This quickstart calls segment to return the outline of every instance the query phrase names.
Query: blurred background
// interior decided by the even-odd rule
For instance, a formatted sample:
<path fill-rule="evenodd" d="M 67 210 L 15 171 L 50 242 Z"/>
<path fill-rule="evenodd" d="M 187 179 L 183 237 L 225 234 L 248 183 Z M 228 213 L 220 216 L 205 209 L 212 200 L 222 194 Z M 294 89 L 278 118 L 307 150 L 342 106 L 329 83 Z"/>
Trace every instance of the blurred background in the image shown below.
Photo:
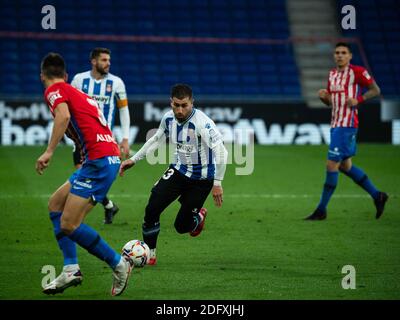
<path fill-rule="evenodd" d="M 328 142 L 327 127 L 330 121 L 330 112 L 317 98 L 318 89 L 325 88 L 329 69 L 333 67 L 333 49 L 336 42 L 343 40 L 352 44 L 353 63 L 365 66 L 375 78 L 382 91 L 382 98 L 367 103 L 360 114 L 360 141 L 400 144 L 399 100 L 400 94 L 400 9 L 398 0 L 321 0 L 203 0 L 181 1 L 176 0 L 92 1 L 39 1 L 17 0 L 1 2 L 0 37 L 1 53 L 0 101 L 1 133 L 0 140 L 2 145 L 40 144 L 47 143 L 49 116 L 42 107 L 43 89 L 39 79 L 41 58 L 49 51 L 57 51 L 65 57 L 70 81 L 76 73 L 90 70 L 89 53 L 95 47 L 106 47 L 112 50 L 111 73 L 121 77 L 125 83 L 130 103 L 132 130 L 131 143 L 144 141 L 147 130 L 158 126 L 159 114 L 168 107 L 170 86 L 179 82 L 189 83 L 194 91 L 196 106 L 206 110 L 220 126 L 227 140 L 234 139 L 233 130 L 244 127 L 254 130 L 256 141 L 261 144 L 319 144 Z M 48 11 L 42 11 L 45 5 L 53 6 L 56 16 L 54 29 L 43 29 L 42 23 Z M 353 29 L 345 29 L 349 24 L 349 4 L 354 10 Z M 288 133 L 288 125 L 295 125 L 294 134 Z"/>

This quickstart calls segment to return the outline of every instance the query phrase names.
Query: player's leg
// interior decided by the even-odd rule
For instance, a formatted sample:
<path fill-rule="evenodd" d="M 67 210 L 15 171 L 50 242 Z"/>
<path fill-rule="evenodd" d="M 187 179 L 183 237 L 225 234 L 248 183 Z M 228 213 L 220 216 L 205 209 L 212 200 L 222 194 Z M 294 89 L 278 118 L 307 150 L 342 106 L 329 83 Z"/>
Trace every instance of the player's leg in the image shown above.
<path fill-rule="evenodd" d="M 97 201 L 101 202 L 114 181 L 119 169 L 119 163 L 115 163 L 117 156 L 111 161 L 106 157 L 85 163 L 69 180 L 72 181 L 70 192 L 67 198 L 61 218 L 61 232 L 60 237 L 67 237 L 75 242 L 92 254 L 98 258 L 106 262 L 113 270 L 114 279 L 112 289 L 112 295 L 118 295 L 122 293 L 126 286 L 131 271 L 132 265 L 131 261 L 125 260 L 105 242 L 95 230 L 82 222 L 85 216 L 93 207 Z M 56 283 L 55 291 L 59 289 L 62 283 Z M 58 293 L 53 291 L 48 293 Z M 62 288 L 62 291 L 66 288 Z"/>
<path fill-rule="evenodd" d="M 178 198 L 182 191 L 182 175 L 170 167 L 156 183 L 152 189 L 148 203 L 145 210 L 144 222 L 142 226 L 143 241 L 150 247 L 150 257 L 147 264 L 154 265 L 156 262 L 156 253 L 157 241 L 160 230 L 160 215 L 172 202 Z"/>
<path fill-rule="evenodd" d="M 112 201 L 107 197 L 107 196 L 103 199 L 102 204 L 104 208 L 105 216 L 104 220 L 104 224 L 112 224 L 113 219 L 119 210 L 119 207 Z"/>
<path fill-rule="evenodd" d="M 207 211 L 203 206 L 212 188 L 213 184 L 213 180 L 192 180 L 185 178 L 186 182 L 186 186 L 179 200 L 181 206 L 174 223 L 175 228 L 178 233 L 190 233 L 191 236 L 196 236 L 200 234 L 203 229 L 207 212 Z"/>
<path fill-rule="evenodd" d="M 63 271 L 69 271 L 79 269 L 78 261 L 77 257 L 76 244 L 72 240 L 67 237 L 62 237 L 61 224 L 60 220 L 63 212 L 66 200 L 70 191 L 71 185 L 69 181 L 67 181 L 50 197 L 48 205 L 49 213 L 50 218 L 53 225 L 54 234 L 57 240 L 59 247 L 62 251 L 64 260 L 63 265 Z"/>
<path fill-rule="evenodd" d="M 367 192 L 368 192 L 373 199 L 376 209 L 376 217 L 377 219 L 383 214 L 385 204 L 388 199 L 388 195 L 384 192 L 379 191 L 374 185 L 366 174 L 362 169 L 357 167 L 352 164 L 352 160 L 351 157 L 343 161 L 340 167 L 340 171 L 350 178 Z"/>
<path fill-rule="evenodd" d="M 74 166 L 77 170 L 78 169 L 82 166 L 83 159 L 82 158 L 81 147 L 80 149 L 79 145 L 74 144 L 73 149 L 73 160 Z"/>
<path fill-rule="evenodd" d="M 305 218 L 307 220 L 322 220 L 326 219 L 327 213 L 327 206 L 336 188 L 338 180 L 339 167 L 343 156 L 342 154 L 343 144 L 343 133 L 342 128 L 332 128 L 331 131 L 331 141 L 328 152 L 328 159 L 326 163 L 326 169 L 325 180 L 319 204 L 312 214 Z"/>
<path fill-rule="evenodd" d="M 65 206 L 71 187 L 71 183 L 67 180 L 51 197 L 48 206 L 50 214 L 50 218 L 52 222 L 56 239 L 63 254 L 64 260 L 64 265 L 61 274 L 43 288 L 43 292 L 47 294 L 52 294 L 61 293 L 69 287 L 79 285 L 82 281 L 82 275 L 78 263 L 76 247 L 76 243 L 68 237 L 66 236 L 62 229 L 61 222 Z"/>

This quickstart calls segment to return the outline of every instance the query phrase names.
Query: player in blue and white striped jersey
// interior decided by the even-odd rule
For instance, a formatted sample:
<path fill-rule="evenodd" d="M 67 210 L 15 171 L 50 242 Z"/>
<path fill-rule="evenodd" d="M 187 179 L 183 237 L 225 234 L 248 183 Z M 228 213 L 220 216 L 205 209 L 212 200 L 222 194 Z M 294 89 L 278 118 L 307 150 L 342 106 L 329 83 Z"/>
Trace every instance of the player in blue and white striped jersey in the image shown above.
<path fill-rule="evenodd" d="M 181 206 L 175 221 L 175 228 L 178 233 L 189 233 L 192 237 L 200 234 L 203 228 L 207 212 L 203 205 L 211 189 L 216 207 L 222 206 L 223 196 L 222 181 L 224 177 L 228 153 L 223 143 L 222 137 L 214 122 L 203 112 L 193 107 L 192 89 L 186 84 L 176 84 L 171 91 L 171 104 L 172 110 L 165 114 L 155 135 L 147 141 L 135 155 L 121 164 L 120 175 L 122 176 L 124 172 L 146 156 L 150 152 L 158 148 L 165 139 L 169 137 L 169 141 L 174 147 L 175 151 L 174 158 L 168 169 L 152 189 L 151 195 L 145 210 L 144 222 L 142 227 L 143 239 L 150 247 L 151 254 L 147 264 L 156 264 L 155 252 L 157 240 L 160 229 L 160 215 L 178 196 Z"/>
<path fill-rule="evenodd" d="M 124 83 L 121 78 L 109 73 L 111 62 L 111 51 L 106 48 L 94 48 L 90 54 L 90 58 L 92 69 L 88 71 L 76 74 L 72 80 L 71 85 L 87 94 L 97 102 L 104 115 L 110 129 L 113 130 L 117 108 L 119 109 L 119 113 L 121 125 L 122 137 L 120 144 L 121 154 L 123 158 L 129 157 L 129 144 L 130 116 L 126 91 Z M 108 224 L 112 223 L 113 218 L 119 209 L 112 201 L 105 197 L 103 203 L 105 210 L 105 218 L 104 223 Z M 82 163 L 81 149 L 80 146 L 75 145 L 73 156 L 75 167 L 79 168 Z"/>

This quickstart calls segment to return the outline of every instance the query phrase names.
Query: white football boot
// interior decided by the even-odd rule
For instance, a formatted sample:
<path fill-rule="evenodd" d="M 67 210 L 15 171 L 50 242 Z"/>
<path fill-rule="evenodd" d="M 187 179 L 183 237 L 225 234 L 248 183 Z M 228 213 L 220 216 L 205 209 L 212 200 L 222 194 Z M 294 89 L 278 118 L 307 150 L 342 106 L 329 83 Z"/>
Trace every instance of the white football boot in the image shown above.
<path fill-rule="evenodd" d="M 83 277 L 78 265 L 71 266 L 64 266 L 63 270 L 59 276 L 43 288 L 43 293 L 48 294 L 53 294 L 62 293 L 66 289 L 72 286 L 76 286 L 81 284 Z"/>
<path fill-rule="evenodd" d="M 131 259 L 124 257 L 121 256 L 121 260 L 120 261 L 115 268 L 113 272 L 113 282 L 111 291 L 111 295 L 113 296 L 117 296 L 123 293 L 123 292 L 127 286 L 130 275 L 133 268 L 133 262 Z"/>
<path fill-rule="evenodd" d="M 150 249 L 150 253 L 148 258 L 147 260 L 147 264 L 150 265 L 155 265 L 157 261 L 156 254 L 156 248 L 152 249 Z"/>

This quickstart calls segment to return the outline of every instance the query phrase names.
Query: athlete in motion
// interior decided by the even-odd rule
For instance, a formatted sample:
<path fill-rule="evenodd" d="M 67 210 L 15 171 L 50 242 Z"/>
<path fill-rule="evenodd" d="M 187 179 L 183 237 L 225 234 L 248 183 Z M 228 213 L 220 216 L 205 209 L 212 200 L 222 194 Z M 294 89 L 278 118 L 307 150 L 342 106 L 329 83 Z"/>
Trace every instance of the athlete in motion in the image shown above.
<path fill-rule="evenodd" d="M 65 63 L 61 55 L 54 53 L 50 53 L 43 58 L 41 65 L 41 79 L 45 88 L 44 98 L 54 117 L 54 124 L 47 149 L 36 161 L 36 170 L 41 175 L 48 166 L 55 150 L 65 132 L 83 152 L 83 163 L 80 169 L 74 172 L 68 180 L 56 190 L 49 200 L 48 206 L 50 218 L 54 228 L 54 234 L 64 257 L 64 265 L 62 273 L 55 279 L 44 287 L 43 292 L 47 294 L 62 293 L 67 287 L 79 285 L 83 281 L 77 257 L 76 243 L 93 255 L 107 263 L 113 271 L 112 295 L 120 295 L 126 287 L 133 264 L 131 260 L 120 255 L 107 244 L 94 229 L 83 223 L 85 217 L 97 202 L 101 202 L 117 176 L 120 165 L 120 151 L 96 102 L 84 93 L 66 83 L 67 76 L 65 69 Z"/>
<path fill-rule="evenodd" d="M 375 97 L 380 94 L 380 89 L 374 80 L 365 68 L 350 64 L 352 53 L 349 45 L 341 42 L 335 45 L 334 59 L 337 67 L 330 71 L 327 88 L 319 90 L 319 96 L 322 102 L 327 105 L 332 107 L 331 131 L 330 134 L 331 139 L 328 154 L 326 177 L 320 202 L 315 210 L 306 220 L 322 220 L 327 218 L 327 206 L 330 199 L 335 190 L 338 181 L 339 171 L 347 176 L 369 193 L 373 199 L 376 209 L 376 220 L 382 215 L 386 203 L 388 199 L 388 195 L 384 192 L 379 191 L 374 185 L 362 169 L 355 166 L 352 162 L 352 158 L 356 153 L 356 139 L 358 127 L 358 109 L 362 107 L 362 103 L 367 100 Z M 367 91 L 361 95 L 360 87 L 366 87 Z"/>
<path fill-rule="evenodd" d="M 150 198 L 145 210 L 144 222 L 142 227 L 143 239 L 149 246 L 151 252 L 148 264 L 152 265 L 156 264 L 156 247 L 158 235 L 160 231 L 160 214 L 177 198 L 181 205 L 176 217 L 174 227 L 179 234 L 188 233 L 193 237 L 198 236 L 203 229 L 207 213 L 207 209 L 202 206 L 212 189 L 215 206 L 220 207 L 223 201 L 222 181 L 226 170 L 227 151 L 223 144 L 222 137 L 214 122 L 201 111 L 193 107 L 193 97 L 192 90 L 187 84 L 176 84 L 171 91 L 171 110 L 165 114 L 155 135 L 147 141 L 135 155 L 121 164 L 120 175 L 123 176 L 124 172 L 146 156 L 150 152 L 155 150 L 167 137 L 175 150 L 174 159 L 169 167 L 152 189 Z"/>

